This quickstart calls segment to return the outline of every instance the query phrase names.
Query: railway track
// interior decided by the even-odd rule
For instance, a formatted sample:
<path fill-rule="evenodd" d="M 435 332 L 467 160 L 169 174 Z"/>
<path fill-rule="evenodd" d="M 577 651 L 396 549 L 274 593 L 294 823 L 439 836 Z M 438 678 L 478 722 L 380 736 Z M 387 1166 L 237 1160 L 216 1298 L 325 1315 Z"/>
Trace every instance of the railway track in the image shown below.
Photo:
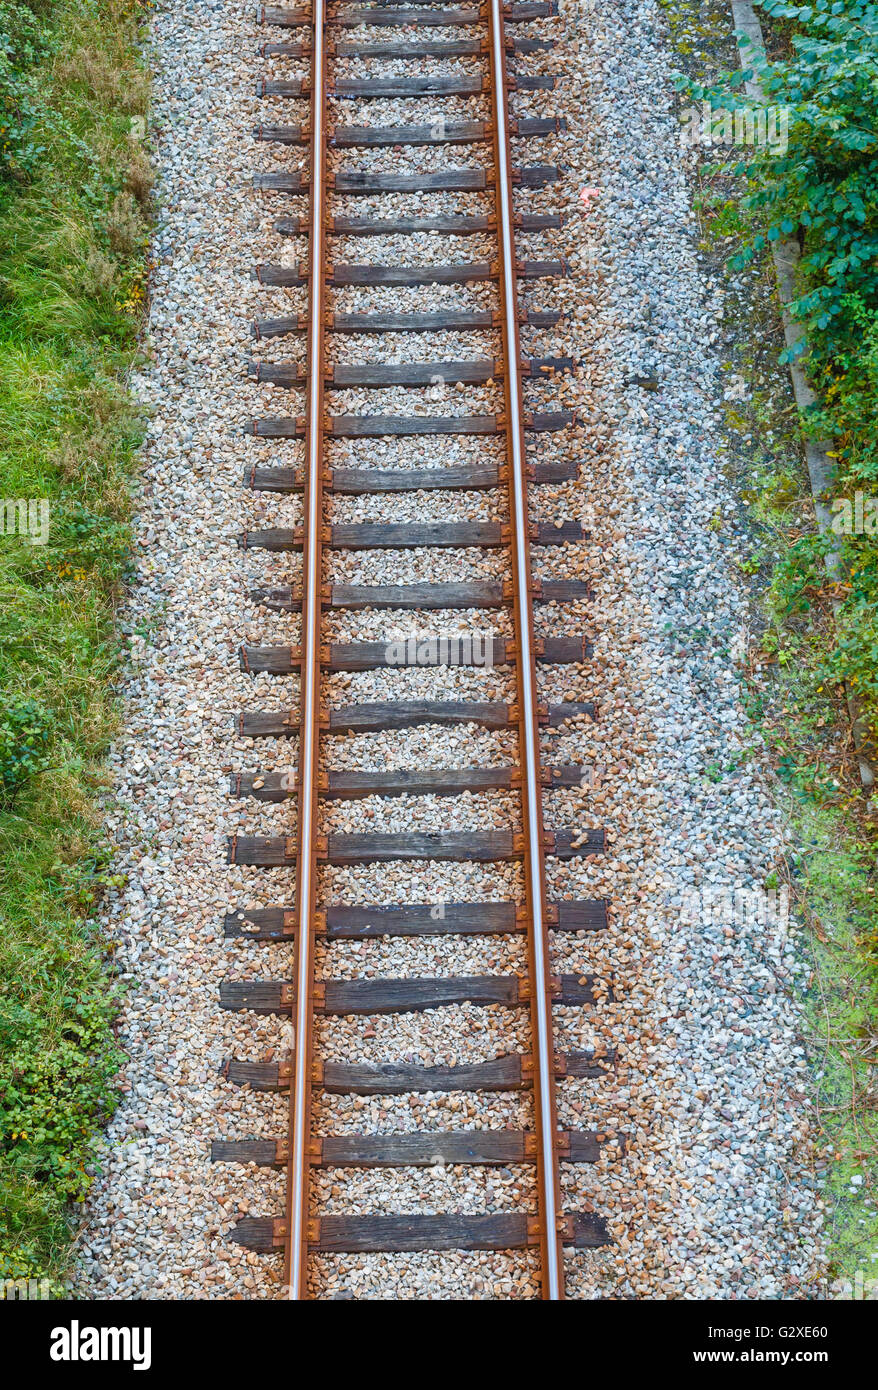
<path fill-rule="evenodd" d="M 302 523 L 247 533 L 244 547 L 301 555 L 300 580 L 253 595 L 259 610 L 289 615 L 300 635 L 294 644 L 242 647 L 245 672 L 300 678 L 296 709 L 246 711 L 237 732 L 253 741 L 256 767 L 232 775 L 232 796 L 279 803 L 277 836 L 232 835 L 229 863 L 289 871 L 290 901 L 229 912 L 226 936 L 292 946 L 289 979 L 226 979 L 222 1006 L 291 1016 L 295 1041 L 291 1056 L 276 1059 L 230 1058 L 225 1067 L 228 1084 L 289 1091 L 289 1130 L 270 1139 L 222 1139 L 212 1145 L 215 1162 L 260 1164 L 286 1173 L 286 1209 L 239 1221 L 232 1238 L 256 1252 L 284 1252 L 284 1285 L 292 1298 L 309 1297 L 309 1258 L 318 1253 L 535 1250 L 542 1297 L 564 1297 L 564 1248 L 600 1247 L 609 1237 L 600 1215 L 563 1206 L 559 1167 L 597 1159 L 600 1136 L 558 1127 L 557 1078 L 601 1076 L 609 1062 L 586 1052 L 559 1052 L 554 1038 L 553 1007 L 595 1004 L 590 976 L 552 973 L 552 933 L 601 931 L 608 924 L 605 901 L 552 898 L 546 863 L 605 852 L 604 832 L 555 829 L 544 818 L 544 792 L 582 784 L 582 766 L 547 764 L 540 731 L 593 717 L 587 701 L 542 699 L 537 668 L 582 663 L 590 652 L 586 635 L 539 636 L 539 605 L 581 605 L 589 593 L 584 580 L 534 581 L 531 548 L 584 543 L 578 521 L 532 521 L 531 487 L 577 476 L 575 465 L 529 457 L 531 438 L 576 428 L 572 411 L 527 411 L 527 378 L 551 379 L 576 365 L 564 358 L 525 358 L 521 330 L 552 328 L 558 312 L 527 309 L 521 283 L 565 275 L 563 260 L 520 260 L 515 239 L 559 226 L 559 216 L 517 209 L 525 191 L 552 183 L 552 166 L 515 164 L 510 137 L 542 138 L 558 130 L 557 117 L 517 117 L 510 111 L 510 94 L 553 87 L 554 78 L 524 72 L 522 59 L 552 42 L 514 36 L 526 21 L 553 13 L 544 2 L 442 10 L 427 3 L 360 8 L 314 0 L 309 9 L 264 8 L 266 62 L 294 72 L 260 79 L 260 94 L 306 118 L 259 126 L 258 138 L 302 151 L 302 166 L 257 176 L 256 187 L 302 208 L 277 219 L 278 245 L 305 244 L 306 257 L 254 268 L 266 286 L 305 290 L 308 310 L 254 325 L 257 340 L 277 340 L 284 353 L 249 368 L 255 380 L 288 392 L 299 412 L 256 419 L 246 428 L 261 440 L 300 441 L 300 466 L 252 466 L 244 483 L 268 496 L 301 495 Z M 429 1066 L 405 1062 L 341 1062 L 321 1053 L 317 1021 L 349 1016 L 420 1014 L 463 1003 L 527 1011 L 529 1047 L 472 1064 Z M 316 1169 L 419 1167 L 438 1164 L 523 1167 L 532 1175 L 533 1197 L 528 1209 L 482 1213 L 323 1214 L 313 1192 Z M 529 1094 L 533 1101 L 529 1127 L 326 1134 L 314 1124 L 317 1098 L 425 1093 Z M 319 970 L 318 949 L 335 941 L 432 937 L 522 937 L 527 969 L 515 974 L 334 978 Z M 522 888 L 517 898 L 446 902 L 382 900 L 356 905 L 334 901 L 325 888 L 325 869 L 444 863 L 518 866 Z M 353 769 L 333 764 L 336 741 L 430 726 L 505 731 L 516 749 L 513 763 L 486 766 Z M 511 825 L 478 830 L 324 831 L 324 817 L 338 803 L 378 798 L 488 796 L 498 791 L 517 798 L 519 813 Z M 390 583 L 334 582 L 332 560 L 357 553 L 432 556 L 446 549 L 498 552 L 503 577 Z M 333 509 L 344 498 L 387 506 L 434 491 L 493 494 L 496 520 L 338 520 Z M 511 691 L 509 699 L 407 699 L 401 672 L 421 667 L 502 671 Z M 349 466 L 357 448 L 423 436 L 475 439 L 469 462 L 425 467 Z M 442 237 L 448 261 L 400 265 L 344 262 L 334 248 L 401 236 L 419 247 L 425 234 Z M 335 402 L 403 391 L 422 403 L 426 387 L 442 401 L 466 406 L 468 390 L 501 394 L 501 408 L 400 413 L 334 408 Z M 400 361 L 399 344 L 439 332 L 497 344 L 493 355 Z M 331 697 L 334 674 L 383 672 L 387 698 L 341 704 Z M 400 309 L 393 299 L 458 286 L 482 296 L 467 308 Z M 340 614 L 364 615 L 377 631 L 388 614 L 396 637 L 335 641 L 330 623 Z M 283 739 L 298 740 L 295 770 L 260 770 L 258 748 Z M 447 623 L 447 614 L 486 612 L 506 622 L 505 634 L 473 634 Z M 372 112 L 388 102 L 430 104 L 424 120 L 384 125 Z M 405 162 L 412 151 L 440 148 L 476 156 L 432 169 Z M 398 149 L 401 169 L 357 167 L 357 153 Z M 481 103 L 478 119 L 436 117 L 435 103 Z M 456 249 L 473 242 L 492 246 L 488 259 L 466 259 Z M 363 290 L 369 309 L 337 308 Z M 431 613 L 446 615 L 445 628 L 424 631 Z M 394 211 L 403 194 L 416 211 Z M 345 76 L 349 66 L 366 67 L 367 76 Z M 361 121 L 337 117 L 349 105 Z"/>

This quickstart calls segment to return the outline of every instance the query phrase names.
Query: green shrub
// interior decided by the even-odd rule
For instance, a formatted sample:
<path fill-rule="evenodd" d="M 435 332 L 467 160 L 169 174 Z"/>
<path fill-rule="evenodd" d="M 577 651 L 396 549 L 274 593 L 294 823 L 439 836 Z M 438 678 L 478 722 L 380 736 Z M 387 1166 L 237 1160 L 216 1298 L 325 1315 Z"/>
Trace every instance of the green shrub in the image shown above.
<path fill-rule="evenodd" d="M 756 147 L 736 171 L 747 180 L 743 204 L 749 213 L 750 236 L 732 261 L 733 269 L 746 265 L 781 237 L 797 237 L 801 248 L 800 277 L 791 311 L 805 331 L 796 349 L 821 400 L 801 423 L 813 437 L 834 439 L 837 470 L 835 497 L 851 496 L 858 487 L 878 491 L 878 5 L 867 0 L 817 0 L 804 6 L 781 0 L 754 0 L 774 24 L 772 49 L 782 49 L 782 56 L 753 64 L 769 104 L 789 112 L 788 141 Z M 863 534 L 843 542 L 852 579 L 837 615 L 838 640 L 821 669 L 824 680 L 846 682 L 860 697 L 874 730 L 878 723 L 878 539 Z M 745 108 L 752 104 L 740 89 L 750 73 L 738 71 L 707 88 L 679 79 L 677 84 L 718 107 Z M 788 570 L 797 563 L 794 553 L 786 559 Z"/>
<path fill-rule="evenodd" d="M 754 182 L 748 201 L 764 222 L 763 228 L 739 259 L 745 261 L 780 236 L 798 235 L 802 246 L 801 282 L 790 312 L 804 325 L 808 369 L 827 405 L 806 424 L 814 433 L 831 432 L 840 438 L 842 468 L 860 478 L 878 481 L 878 432 L 874 427 L 878 410 L 878 174 L 878 6 L 858 0 L 818 0 L 811 6 L 790 5 L 783 0 L 764 0 L 762 7 L 775 20 L 795 25 L 790 35 L 791 55 L 786 61 L 768 63 L 759 73 L 769 101 L 789 108 L 789 144 L 785 154 L 765 147 L 745 170 Z"/>
<path fill-rule="evenodd" d="M 4 1060 L 0 1070 L 0 1150 L 18 1173 L 51 1183 L 63 1200 L 80 1200 L 91 1182 L 84 1161 L 96 1123 L 107 1115 L 109 1103 L 108 1085 L 123 1058 L 117 1050 L 107 1046 L 106 1032 L 119 1006 L 114 992 L 101 980 L 99 958 L 95 957 L 87 991 L 72 969 L 69 954 L 64 948 L 45 952 L 37 972 L 46 990 L 60 995 L 52 1004 L 64 1012 L 64 1028 L 49 1052 L 39 1044 L 41 993 L 34 993 L 32 976 L 26 992 L 12 990 L 3 997 L 0 1012 L 0 1042 Z"/>
<path fill-rule="evenodd" d="M 38 136 L 40 113 L 30 79 L 30 70 L 46 50 L 49 31 L 30 7 L 12 0 L 0 0 L 0 177 L 21 176 L 30 172 L 43 152 Z"/>
<path fill-rule="evenodd" d="M 48 711 L 35 700 L 15 696 L 6 702 L 0 710 L 0 800 L 9 803 L 25 782 L 42 764 L 51 732 L 51 719 Z"/>

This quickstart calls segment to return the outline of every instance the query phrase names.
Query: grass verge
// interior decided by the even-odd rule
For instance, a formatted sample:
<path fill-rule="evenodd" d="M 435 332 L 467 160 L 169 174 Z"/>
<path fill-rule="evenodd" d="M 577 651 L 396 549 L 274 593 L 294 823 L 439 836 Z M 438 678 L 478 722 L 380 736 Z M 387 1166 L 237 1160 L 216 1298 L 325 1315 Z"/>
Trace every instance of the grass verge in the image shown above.
<path fill-rule="evenodd" d="M 151 172 L 143 144 L 149 87 L 137 41 L 144 11 L 135 0 L 0 0 L 0 466 L 4 504 L 0 534 L 0 1225 L 0 1280 L 31 1277 L 61 1288 L 68 1268 L 75 1211 L 90 1183 L 97 1133 L 114 1106 L 114 1076 L 122 1059 L 112 1031 L 117 1004 L 111 963 L 90 917 L 111 871 L 109 847 L 101 843 L 99 804 L 103 760 L 114 725 L 113 685 L 122 652 L 113 619 L 129 546 L 130 483 L 141 426 L 124 382 L 136 357 L 145 281 Z"/>
<path fill-rule="evenodd" d="M 810 374 L 830 405 L 813 421 L 798 417 L 787 374 L 772 262 L 759 238 L 771 223 L 750 149 L 699 149 L 694 174 L 705 264 L 726 279 L 726 416 L 728 449 L 723 468 L 750 514 L 751 544 L 738 558 L 742 579 L 752 587 L 754 640 L 745 674 L 750 716 L 771 749 L 780 798 L 802 849 L 777 871 L 790 882 L 794 903 L 810 934 L 810 975 L 802 1004 L 804 1030 L 812 1063 L 817 1141 L 812 1167 L 827 1203 L 828 1238 L 837 1295 L 868 1298 L 870 1281 L 878 1279 L 878 1224 L 875 1201 L 875 1170 L 878 1151 L 878 976 L 875 867 L 878 844 L 878 802 L 864 798 L 853 753 L 842 679 L 860 692 L 875 726 L 878 649 L 872 638 L 878 547 L 864 534 L 848 545 L 853 581 L 845 591 L 827 581 L 802 446 L 803 433 L 829 430 L 839 442 L 840 490 L 867 485 L 878 412 L 878 387 L 871 344 L 878 303 L 878 277 L 860 276 L 854 291 L 836 296 L 830 332 L 811 321 Z M 696 86 L 714 94 L 737 68 L 730 7 L 722 1 L 662 3 L 681 68 Z M 794 29 L 787 6 L 772 26 L 761 12 L 770 58 L 780 62 L 792 58 Z M 816 126 L 790 129 L 790 161 L 796 164 L 798 138 L 812 142 Z M 817 270 L 803 286 L 801 300 L 822 284 Z M 799 234 L 813 255 L 816 239 L 804 223 Z M 847 343 L 861 333 L 861 348 L 855 363 Z M 749 260 L 741 252 L 757 246 Z"/>

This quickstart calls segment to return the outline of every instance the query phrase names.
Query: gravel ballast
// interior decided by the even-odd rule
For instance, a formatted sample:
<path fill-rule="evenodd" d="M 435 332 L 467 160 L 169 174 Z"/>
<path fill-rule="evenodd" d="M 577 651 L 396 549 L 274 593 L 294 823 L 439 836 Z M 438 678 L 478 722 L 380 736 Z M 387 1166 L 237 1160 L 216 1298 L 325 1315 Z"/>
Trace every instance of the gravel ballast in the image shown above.
<path fill-rule="evenodd" d="M 571 1298 L 804 1298 L 824 1293 L 823 1209 L 810 1177 L 811 1104 L 795 996 L 805 968 L 795 929 L 763 890 L 788 841 L 770 794 L 767 760 L 742 710 L 737 665 L 746 643 L 746 598 L 733 579 L 736 502 L 721 471 L 720 291 L 698 268 L 695 228 L 654 0 L 625 0 L 608 10 L 562 0 L 560 19 L 516 28 L 557 45 L 519 61 L 522 71 L 558 73 L 558 89 L 513 95 L 516 115 L 565 115 L 566 134 L 513 144 L 516 161 L 560 165 L 559 183 L 527 194 L 527 210 L 566 213 L 561 231 L 519 237 L 521 258 L 567 257 L 570 276 L 527 285 L 525 303 L 566 312 L 558 329 L 523 332 L 524 355 L 571 355 L 577 374 L 526 386 L 528 409 L 577 409 L 579 428 L 530 438 L 529 458 L 577 460 L 579 480 L 532 489 L 533 519 L 582 519 L 592 536 L 585 544 L 535 548 L 534 569 L 542 579 L 588 578 L 589 601 L 537 607 L 540 634 L 589 634 L 596 650 L 587 664 L 540 669 L 542 700 L 595 700 L 598 717 L 543 732 L 544 763 L 583 765 L 585 785 L 545 795 L 547 827 L 608 830 L 606 856 L 549 865 L 552 895 L 610 900 L 609 931 L 553 938 L 553 970 L 595 977 L 594 1006 L 554 1009 L 558 1048 L 616 1056 L 603 1079 L 559 1083 L 560 1123 L 606 1136 L 597 1164 L 561 1165 L 565 1207 L 604 1214 L 613 1244 L 565 1257 Z M 302 443 L 244 438 L 247 417 L 300 413 L 302 394 L 246 380 L 251 321 L 304 311 L 305 291 L 267 288 L 249 278 L 254 263 L 302 260 L 307 246 L 271 230 L 292 200 L 251 191 L 252 173 L 302 165 L 307 153 L 254 140 L 254 125 L 303 119 L 304 103 L 257 100 L 256 77 L 299 72 L 290 60 L 260 60 L 252 5 L 196 2 L 184 12 L 160 3 L 153 24 L 159 210 L 149 332 L 150 365 L 135 385 L 152 412 L 137 519 L 137 577 L 123 615 L 132 646 L 108 824 L 127 883 L 108 900 L 102 918 L 129 989 L 120 1035 L 130 1057 L 81 1242 L 77 1293 L 94 1299 L 280 1298 L 280 1260 L 253 1255 L 228 1240 L 235 1220 L 281 1211 L 283 1174 L 209 1163 L 210 1140 L 283 1135 L 287 1097 L 232 1089 L 219 1073 L 224 1058 L 288 1057 L 295 1042 L 288 1021 L 219 1009 L 222 979 L 290 978 L 290 947 L 222 940 L 222 915 L 231 908 L 290 902 L 292 874 L 225 865 L 227 835 L 295 833 L 295 807 L 228 798 L 229 773 L 296 766 L 296 741 L 236 738 L 232 718 L 245 709 L 296 707 L 298 679 L 243 674 L 238 645 L 296 642 L 299 618 L 255 608 L 248 590 L 297 580 L 300 557 L 238 548 L 241 531 L 299 523 L 302 500 L 243 490 L 245 467 L 302 465 Z M 317 1051 L 336 1060 L 456 1064 L 529 1048 L 526 1012 L 464 1004 L 419 1015 L 319 1019 Z M 515 1298 L 538 1294 L 533 1252 L 315 1257 L 312 1293 L 373 1298 Z M 314 1197 L 323 1213 L 532 1210 L 531 1171 L 436 1165 L 428 1169 L 320 1171 Z M 524 972 L 520 938 L 442 938 L 321 944 L 317 972 L 336 979 Z M 317 1098 L 319 1133 L 525 1126 L 533 1122 L 529 1096 L 454 1094 Z M 322 870 L 321 899 L 349 904 L 520 898 L 521 866 L 420 863 Z M 327 768 L 481 767 L 514 762 L 515 738 L 467 725 L 324 741 Z M 517 827 L 517 798 L 490 796 L 377 798 L 327 804 L 321 830 Z M 330 552 L 327 579 L 370 584 L 508 577 L 503 550 Z M 329 678 L 330 702 L 410 698 L 512 700 L 513 673 L 503 669 L 372 671 Z M 500 441 L 455 438 L 333 441 L 331 467 L 442 467 L 500 458 Z M 437 492 L 329 499 L 331 521 L 502 518 L 500 493 Z M 510 633 L 506 612 L 367 612 L 328 615 L 333 641 L 474 630 Z M 494 333 L 332 338 L 338 362 L 497 356 Z M 498 385 L 432 396 L 429 389 L 337 392 L 332 409 L 406 414 L 490 412 L 503 407 Z M 491 249 L 483 238 L 352 238 L 337 245 L 338 260 L 407 264 L 482 260 Z M 493 285 L 334 291 L 336 311 L 494 307 Z M 336 162 L 367 167 L 463 167 L 486 158 L 480 146 L 346 152 Z M 419 120 L 432 103 L 338 103 L 340 120 L 383 124 Z M 397 196 L 337 203 L 358 216 L 417 210 Z M 301 339 L 291 335 L 257 345 L 266 361 L 302 357 Z M 440 194 L 428 211 L 485 212 L 485 198 Z M 451 119 L 482 118 L 484 102 L 457 98 L 440 104 Z M 656 392 L 626 384 L 634 376 L 658 377 Z"/>

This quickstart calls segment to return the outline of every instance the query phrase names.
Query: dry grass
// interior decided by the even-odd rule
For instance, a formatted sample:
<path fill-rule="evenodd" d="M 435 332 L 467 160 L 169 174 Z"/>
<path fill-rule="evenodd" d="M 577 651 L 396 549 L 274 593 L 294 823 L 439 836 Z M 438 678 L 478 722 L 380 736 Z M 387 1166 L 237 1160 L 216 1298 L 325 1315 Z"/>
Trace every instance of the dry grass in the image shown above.
<path fill-rule="evenodd" d="M 55 83 L 64 88 L 80 88 L 91 93 L 104 106 L 122 114 L 135 115 L 144 112 L 148 106 L 149 84 L 148 74 L 130 62 L 130 53 L 116 42 L 107 49 L 85 47 L 57 60 L 54 70 Z"/>

